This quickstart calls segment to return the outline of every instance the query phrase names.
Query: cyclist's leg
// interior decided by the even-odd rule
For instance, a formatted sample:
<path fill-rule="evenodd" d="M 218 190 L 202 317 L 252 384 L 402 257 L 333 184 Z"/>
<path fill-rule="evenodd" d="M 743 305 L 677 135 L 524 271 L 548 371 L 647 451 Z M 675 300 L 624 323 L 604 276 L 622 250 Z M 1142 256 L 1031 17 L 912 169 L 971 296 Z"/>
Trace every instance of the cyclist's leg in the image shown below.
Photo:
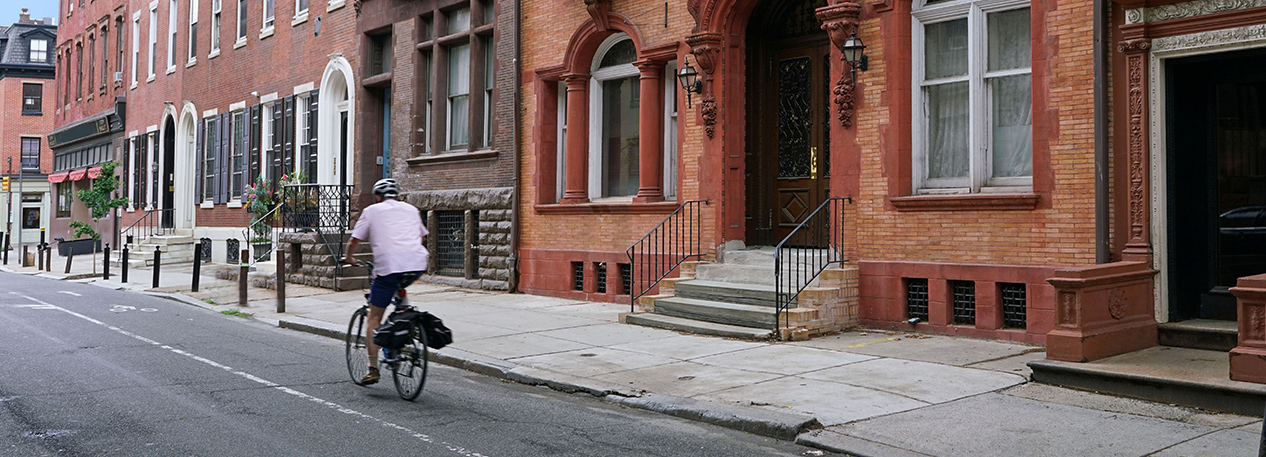
<path fill-rule="evenodd" d="M 368 333 L 372 334 L 372 330 L 381 325 L 386 307 L 390 304 L 391 298 L 396 292 L 398 279 L 396 274 L 382 276 L 377 276 L 372 280 L 369 301 L 370 306 L 367 321 Z M 379 348 L 370 337 L 366 343 L 370 367 L 376 369 L 377 365 Z"/>

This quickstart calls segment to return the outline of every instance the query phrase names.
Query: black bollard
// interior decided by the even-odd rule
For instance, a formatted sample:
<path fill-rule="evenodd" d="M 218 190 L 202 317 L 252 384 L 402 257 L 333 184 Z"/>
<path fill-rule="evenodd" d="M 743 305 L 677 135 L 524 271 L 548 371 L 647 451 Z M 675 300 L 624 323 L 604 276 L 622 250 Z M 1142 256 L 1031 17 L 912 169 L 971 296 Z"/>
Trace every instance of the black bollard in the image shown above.
<path fill-rule="evenodd" d="M 126 244 L 122 251 L 121 274 L 121 280 L 124 284 L 128 282 L 129 258 L 129 250 Z"/>
<path fill-rule="evenodd" d="M 74 252 L 75 251 L 71 250 L 66 258 L 66 264 L 64 274 L 69 274 L 71 269 Z"/>
<path fill-rule="evenodd" d="M 10 244 L 10 234 L 6 233 L 3 240 L 4 251 L 3 258 L 3 264 L 8 266 L 9 260 L 9 253 L 12 248 Z"/>
<path fill-rule="evenodd" d="M 285 313 L 286 305 L 286 293 L 285 286 L 286 280 L 285 276 L 286 272 L 285 268 L 286 266 L 285 249 L 277 249 L 277 269 L 275 282 L 277 294 L 276 305 L 276 312 L 281 313 Z"/>
<path fill-rule="evenodd" d="M 200 272 L 200 266 L 202 262 L 202 242 L 200 242 L 195 244 L 194 251 L 194 260 L 192 277 L 191 292 L 199 292 Z"/>
<path fill-rule="evenodd" d="M 249 250 L 241 250 L 241 255 L 239 258 L 240 263 L 239 282 L 239 301 L 238 305 L 243 307 L 248 306 L 248 284 L 249 262 Z"/>
<path fill-rule="evenodd" d="M 104 255 L 103 262 L 103 280 L 109 280 L 110 276 L 110 262 L 109 258 L 110 252 L 110 248 L 108 243 L 105 243 L 103 250 Z"/>
<path fill-rule="evenodd" d="M 161 266 L 161 251 L 160 247 L 156 246 L 154 254 L 154 267 L 152 281 L 152 288 L 159 288 L 159 282 Z"/>
<path fill-rule="evenodd" d="M 45 250 L 45 261 L 44 263 L 46 268 L 45 271 L 51 272 L 51 254 L 52 250 L 51 246 L 47 246 Z"/>
<path fill-rule="evenodd" d="M 44 247 L 42 242 L 41 244 L 37 245 L 37 250 L 36 254 L 37 260 L 36 265 L 37 263 L 37 270 L 42 271 L 44 270 Z"/>

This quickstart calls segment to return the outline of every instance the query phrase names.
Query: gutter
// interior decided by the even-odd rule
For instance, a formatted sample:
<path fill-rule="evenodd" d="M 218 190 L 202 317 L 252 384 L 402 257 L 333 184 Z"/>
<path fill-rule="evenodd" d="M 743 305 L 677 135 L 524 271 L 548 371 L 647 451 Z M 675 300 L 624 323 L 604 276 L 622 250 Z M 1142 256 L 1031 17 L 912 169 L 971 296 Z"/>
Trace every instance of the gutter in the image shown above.
<path fill-rule="evenodd" d="M 519 277 L 518 260 L 520 233 L 520 190 L 521 156 L 522 152 L 521 141 L 521 130 L 522 126 L 521 111 L 521 62 L 522 18 L 519 0 L 513 0 L 505 3 L 513 4 L 515 25 L 513 46 L 514 50 L 514 74 L 513 78 L 514 92 L 514 152 L 513 157 L 514 161 L 512 183 L 512 203 L 510 245 L 508 291 L 513 293 L 518 291 Z"/>
<path fill-rule="evenodd" d="M 1096 263 L 1103 264 L 1111 261 L 1109 221 L 1109 187 L 1108 172 L 1109 168 L 1108 145 L 1108 110 L 1107 95 L 1108 85 L 1107 76 L 1108 54 L 1106 48 L 1108 27 L 1106 10 L 1108 3 L 1103 0 L 1093 0 L 1094 17 L 1093 37 L 1094 123 L 1095 203 L 1095 253 Z"/>

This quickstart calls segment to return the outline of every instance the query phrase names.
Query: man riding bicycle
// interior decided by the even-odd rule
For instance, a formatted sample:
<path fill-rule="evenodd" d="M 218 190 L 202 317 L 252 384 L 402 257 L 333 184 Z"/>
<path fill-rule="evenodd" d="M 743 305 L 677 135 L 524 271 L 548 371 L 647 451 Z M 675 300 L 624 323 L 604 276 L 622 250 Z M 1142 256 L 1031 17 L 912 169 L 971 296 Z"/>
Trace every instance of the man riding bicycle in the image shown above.
<path fill-rule="evenodd" d="M 381 179 L 375 183 L 372 190 L 376 202 L 363 210 L 354 227 L 344 260 L 348 264 L 355 264 L 354 256 L 361 241 L 369 240 L 374 259 L 374 272 L 368 301 L 370 305 L 367 318 L 371 329 L 381 325 L 386 308 L 399 288 L 406 287 L 415 280 L 427 269 L 429 253 L 423 245 L 429 233 L 422 221 L 419 210 L 410 204 L 398 201 L 399 185 L 395 179 Z M 369 372 L 360 380 L 363 385 L 373 384 L 379 381 L 378 360 L 378 347 L 370 338 L 366 338 L 369 363 Z"/>

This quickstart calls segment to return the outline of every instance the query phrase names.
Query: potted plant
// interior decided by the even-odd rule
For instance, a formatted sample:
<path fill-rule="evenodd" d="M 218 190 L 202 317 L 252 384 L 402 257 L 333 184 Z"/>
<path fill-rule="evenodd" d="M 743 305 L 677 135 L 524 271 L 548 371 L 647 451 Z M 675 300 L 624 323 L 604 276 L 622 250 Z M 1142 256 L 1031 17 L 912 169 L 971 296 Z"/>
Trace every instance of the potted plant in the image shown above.
<path fill-rule="evenodd" d="M 283 191 L 282 203 L 286 205 L 289 213 L 293 214 L 295 224 L 299 227 L 315 227 L 319 218 L 319 201 L 318 188 L 314 186 L 300 186 L 306 183 L 306 176 L 301 172 L 283 175 L 279 184 Z"/>
<path fill-rule="evenodd" d="M 272 185 L 262 175 L 256 178 L 256 183 L 245 188 L 244 197 L 247 209 L 252 215 L 252 219 L 248 233 L 248 241 L 251 245 L 256 262 L 268 257 L 272 249 L 272 228 L 269 224 L 276 202 L 276 193 Z"/>
<path fill-rule="evenodd" d="M 113 171 L 118 166 L 118 162 L 113 161 L 102 164 L 100 177 L 94 179 L 90 188 L 79 190 L 76 195 L 90 211 L 93 224 L 89 224 L 82 221 L 72 221 L 70 225 L 77 239 L 68 243 L 86 242 L 94 257 L 92 273 L 96 274 L 96 252 L 100 250 L 100 234 L 94 229 L 97 222 L 115 209 L 127 205 L 129 200 L 125 198 L 111 198 L 119 186 L 119 182 Z M 73 244 L 63 249 L 76 249 Z"/>

